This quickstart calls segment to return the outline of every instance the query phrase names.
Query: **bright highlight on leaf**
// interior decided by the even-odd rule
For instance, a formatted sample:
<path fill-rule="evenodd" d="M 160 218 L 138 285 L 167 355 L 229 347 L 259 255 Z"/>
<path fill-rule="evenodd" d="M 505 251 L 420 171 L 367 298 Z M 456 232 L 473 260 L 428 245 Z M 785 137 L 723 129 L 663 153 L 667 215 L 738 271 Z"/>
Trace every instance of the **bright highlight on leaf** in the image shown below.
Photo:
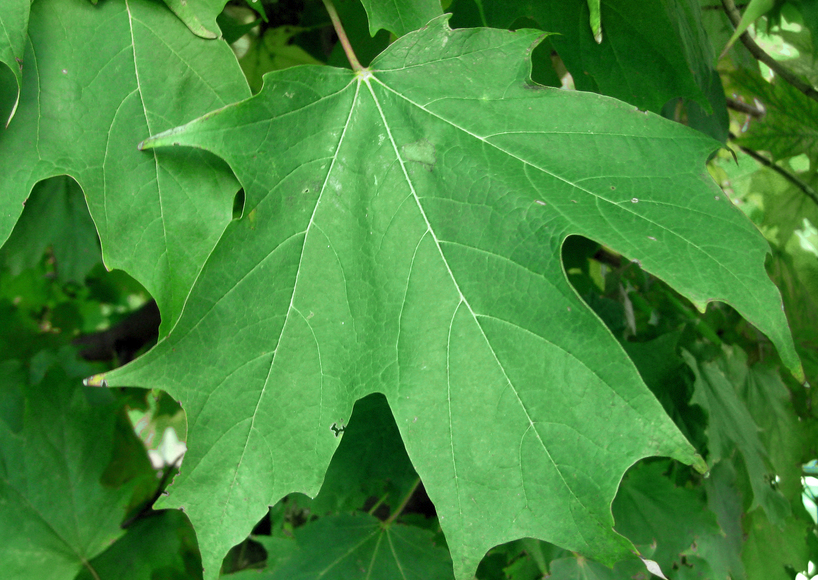
<path fill-rule="evenodd" d="M 603 38 L 601 18 L 601 8 L 600 6 L 601 0 L 587 0 L 590 13 L 590 24 L 595 40 L 599 45 L 601 43 Z"/>
<path fill-rule="evenodd" d="M 19 103 L 20 93 L 22 83 L 25 46 L 31 0 L 4 0 L 0 7 L 0 65 L 5 64 L 10 70 L 16 81 L 17 89 L 8 118 L 3 120 L 7 127 L 14 116 Z M 5 97 L 5 91 L 0 90 L 0 98 Z M 0 106 L 7 103 L 0 102 Z"/>
<path fill-rule="evenodd" d="M 794 372 L 800 369 L 776 291 L 763 269 L 767 243 L 706 175 L 703 161 L 718 144 L 701 134 L 606 97 L 541 88 L 528 83 L 528 56 L 539 31 L 451 30 L 443 16 L 398 40 L 363 72 L 304 66 L 269 74 L 259 95 L 147 140 L 144 149 L 183 144 L 207 149 L 226 160 L 246 189 L 245 219 L 230 224 L 206 263 L 171 334 L 143 358 L 106 376 L 109 384 L 161 387 L 181 401 L 189 422 L 188 456 L 162 507 L 183 507 L 196 528 L 207 578 L 215 578 L 224 553 L 247 535 L 269 505 L 293 490 L 316 495 L 339 439 L 331 427 L 347 423 L 355 401 L 375 391 L 385 394 L 412 461 L 437 509 L 459 579 L 470 578 L 488 548 L 515 538 L 537 537 L 608 563 L 632 556 L 633 545 L 613 531 L 610 506 L 623 473 L 640 458 L 663 454 L 705 470 L 704 463 L 665 414 L 617 342 L 566 281 L 559 252 L 566 237 L 576 233 L 599 241 L 660 276 L 702 308 L 713 299 L 730 303 L 769 336 Z"/>

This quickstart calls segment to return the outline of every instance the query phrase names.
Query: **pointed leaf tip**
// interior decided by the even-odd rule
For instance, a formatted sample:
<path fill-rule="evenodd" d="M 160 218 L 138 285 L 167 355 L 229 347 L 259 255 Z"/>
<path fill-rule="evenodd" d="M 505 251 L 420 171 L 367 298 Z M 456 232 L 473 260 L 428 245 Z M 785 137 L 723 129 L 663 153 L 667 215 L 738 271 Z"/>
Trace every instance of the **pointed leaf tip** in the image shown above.
<path fill-rule="evenodd" d="M 105 373 L 99 373 L 86 378 L 82 381 L 84 386 L 97 387 L 107 387 L 108 385 L 107 381 L 105 377 Z"/>

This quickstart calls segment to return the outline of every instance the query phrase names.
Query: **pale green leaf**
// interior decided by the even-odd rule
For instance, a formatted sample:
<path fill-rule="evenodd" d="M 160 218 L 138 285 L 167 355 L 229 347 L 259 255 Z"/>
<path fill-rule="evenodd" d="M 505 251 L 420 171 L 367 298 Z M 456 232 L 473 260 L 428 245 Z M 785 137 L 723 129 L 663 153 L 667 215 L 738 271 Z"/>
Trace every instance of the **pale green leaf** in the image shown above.
<path fill-rule="evenodd" d="M 95 7 L 89 3 L 42 0 L 33 4 L 26 61 L 30 63 L 15 121 L 0 136 L 0 200 L 5 211 L 0 215 L 0 240 L 5 241 L 18 218 L 31 188 L 40 180 L 67 173 L 82 186 L 102 243 L 103 258 L 108 268 L 124 268 L 150 291 L 161 307 L 165 332 L 178 316 L 194 278 L 231 216 L 232 198 L 238 187 L 229 169 L 217 158 L 200 152 L 140 153 L 136 147 L 145 136 L 250 95 L 230 48 L 224 42 L 196 39 L 163 5 L 146 0 L 108 0 Z M 89 42 L 88 31 L 96 28 L 105 21 L 105 32 Z"/>
<path fill-rule="evenodd" d="M 216 22 L 216 18 L 221 12 L 228 0 L 163 0 L 166 5 L 177 15 L 194 34 L 203 38 L 212 39 L 220 37 L 220 30 Z"/>
<path fill-rule="evenodd" d="M 757 20 L 772 9 L 775 3 L 774 0 L 750 0 L 746 7 L 738 25 L 730 39 L 722 52 L 726 52 L 741 35 Z"/>
<path fill-rule="evenodd" d="M 747 534 L 747 540 L 742 552 L 742 558 L 747 574 L 747 580 L 788 580 L 793 577 L 788 568 L 801 572 L 807 570 L 808 562 L 808 550 L 805 538 L 813 526 L 793 518 L 788 520 L 781 526 L 773 525 L 761 510 L 757 510 L 745 516 L 745 527 Z"/>
<path fill-rule="evenodd" d="M 767 82 L 760 74 L 742 70 L 731 75 L 731 79 L 740 94 L 745 96 L 747 102 L 760 102 L 766 114 L 760 119 L 749 118 L 737 140 L 738 143 L 755 150 L 769 151 L 775 159 L 782 159 L 805 153 L 814 161 L 818 161 L 818 102 L 808 97 L 788 83 L 777 79 L 774 83 Z"/>
<path fill-rule="evenodd" d="M 385 29 L 400 37 L 427 24 L 432 19 L 442 14 L 440 0 L 361 0 L 368 16 L 370 35 L 374 36 L 381 29 Z"/>
<path fill-rule="evenodd" d="M 613 510 L 617 530 L 646 551 L 653 548 L 650 558 L 656 561 L 665 572 L 684 566 L 681 556 L 704 538 L 711 536 L 719 536 L 721 532 L 717 524 L 715 515 L 707 509 L 704 495 L 698 491 L 674 486 L 670 479 L 662 474 L 668 469 L 669 462 L 654 462 L 637 466 L 628 473 L 613 504 Z"/>
<path fill-rule="evenodd" d="M 228 547 L 243 539 L 269 506 L 293 490 L 315 496 L 338 441 L 337 427 L 348 422 L 354 401 L 376 391 L 385 394 L 410 457 L 436 509 L 453 556 L 456 577 L 468 579 L 489 547 L 521 537 L 537 537 L 610 563 L 633 555 L 630 543 L 612 531 L 610 505 L 624 471 L 640 458 L 661 454 L 705 467 L 642 381 L 618 343 L 566 282 L 559 250 L 567 235 L 578 234 L 600 241 L 668 281 L 701 308 L 715 298 L 731 303 L 771 337 L 794 372 L 800 371 L 777 294 L 763 268 L 768 244 L 705 174 L 704 160 L 717 143 L 694 131 L 603 96 L 532 86 L 526 60 L 538 31 L 450 30 L 444 17 L 398 40 L 363 72 L 302 66 L 268 75 L 261 94 L 148 140 L 147 146 L 191 144 L 219 154 L 233 167 L 246 192 L 245 218 L 230 224 L 204 267 L 174 331 L 148 355 L 107 377 L 108 385 L 159 386 L 181 401 L 189 422 L 189 455 L 163 506 L 184 507 L 197 530 L 207 577 L 212 577 Z"/>
<path fill-rule="evenodd" d="M 712 466 L 709 477 L 704 481 L 709 509 L 717 515 L 718 522 L 723 534 L 721 538 L 711 536 L 704 538 L 700 547 L 700 552 L 714 570 L 721 571 L 723 577 L 727 577 L 727 571 L 733 580 L 745 580 L 746 576 L 741 558 L 741 552 L 745 538 L 741 523 L 744 516 L 744 500 L 737 484 L 737 477 L 733 464 L 729 462 L 721 462 Z"/>
<path fill-rule="evenodd" d="M 250 45 L 239 61 L 252 91 L 256 93 L 260 90 L 263 83 L 263 75 L 271 71 L 280 70 L 293 66 L 309 64 L 322 64 L 314 58 L 302 48 L 290 42 L 294 36 L 304 31 L 304 29 L 290 26 L 279 27 L 267 29 L 261 37 L 255 36 L 248 37 Z"/>
<path fill-rule="evenodd" d="M 19 102 L 20 89 L 22 85 L 24 56 L 31 0 L 4 0 L 0 5 L 0 62 L 9 67 L 15 77 L 17 85 L 17 96 L 5 125 L 9 124 L 14 115 Z"/>
<path fill-rule="evenodd" d="M 752 507 L 762 506 L 772 521 L 779 525 L 790 513 L 789 503 L 770 485 L 776 476 L 768 454 L 760 438 L 760 430 L 746 406 L 737 393 L 737 389 L 746 379 L 747 368 L 740 359 L 735 358 L 728 347 L 724 347 L 726 354 L 712 362 L 699 361 L 686 351 L 681 354 L 695 374 L 695 391 L 690 403 L 699 405 L 709 414 L 707 430 L 709 455 L 708 462 L 712 464 L 730 459 L 736 451 L 742 458 L 748 474 L 753 494 Z"/>

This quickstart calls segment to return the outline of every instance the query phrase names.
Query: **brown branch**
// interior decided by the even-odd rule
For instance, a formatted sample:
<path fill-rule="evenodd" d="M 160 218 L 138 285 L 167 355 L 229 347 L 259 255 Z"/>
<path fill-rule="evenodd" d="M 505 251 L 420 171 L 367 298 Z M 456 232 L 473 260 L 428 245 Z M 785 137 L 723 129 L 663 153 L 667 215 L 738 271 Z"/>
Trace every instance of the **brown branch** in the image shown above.
<path fill-rule="evenodd" d="M 812 86 L 802 80 L 769 55 L 760 47 L 755 42 L 746 30 L 745 32 L 740 35 L 740 39 L 744 45 L 754 58 L 765 64 L 777 75 L 810 98 L 818 101 L 818 91 Z M 736 6 L 733 0 L 722 0 L 724 10 L 734 27 L 738 27 L 741 19 L 741 15 Z"/>
<path fill-rule="evenodd" d="M 117 359 L 120 364 L 124 364 L 130 361 L 139 349 L 157 338 L 160 321 L 160 314 L 156 301 L 152 300 L 109 329 L 99 332 L 80 336 L 73 340 L 73 344 L 82 347 L 79 354 L 84 359 L 90 361 L 104 361 Z"/>
<path fill-rule="evenodd" d="M 818 192 L 807 183 L 799 178 L 795 175 L 765 157 L 755 150 L 748 148 L 736 143 L 736 146 L 743 152 L 751 157 L 758 162 L 776 172 L 796 186 L 818 206 Z M 731 133 L 730 138 L 735 140 L 736 136 Z"/>
<path fill-rule="evenodd" d="M 760 118 L 764 116 L 765 112 L 763 109 L 733 98 L 727 97 L 726 102 L 727 107 L 734 110 L 751 116 L 755 118 Z"/>

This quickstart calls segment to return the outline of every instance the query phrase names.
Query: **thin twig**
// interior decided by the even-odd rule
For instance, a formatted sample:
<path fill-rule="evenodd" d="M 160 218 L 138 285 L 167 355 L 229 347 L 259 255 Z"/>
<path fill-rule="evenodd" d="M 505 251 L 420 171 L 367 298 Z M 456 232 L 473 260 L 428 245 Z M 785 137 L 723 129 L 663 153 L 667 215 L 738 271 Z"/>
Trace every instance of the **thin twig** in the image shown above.
<path fill-rule="evenodd" d="M 139 520 L 151 516 L 149 515 L 160 513 L 153 510 L 153 506 L 163 493 L 169 479 L 173 474 L 175 468 L 177 468 L 181 460 L 184 456 L 184 451 L 171 463 L 166 466 L 163 474 L 151 499 L 146 502 L 138 512 L 123 522 L 120 527 L 126 529 Z"/>
<path fill-rule="evenodd" d="M 416 481 L 399 505 L 384 522 L 384 526 L 388 527 L 403 511 L 419 485 L 421 481 L 418 477 Z"/>
<path fill-rule="evenodd" d="M 387 492 L 379 499 L 377 501 L 370 509 L 367 513 L 372 516 L 376 510 L 380 507 L 387 498 L 389 494 Z"/>
<path fill-rule="evenodd" d="M 727 97 L 726 102 L 727 107 L 734 110 L 752 116 L 750 117 L 758 118 L 762 117 L 765 113 L 763 109 L 733 98 Z"/>
<path fill-rule="evenodd" d="M 812 86 L 799 78 L 780 63 L 774 59 L 755 43 L 747 31 L 741 34 L 740 39 L 744 45 L 754 58 L 765 64 L 777 75 L 810 98 L 818 101 L 818 91 Z M 725 12 L 735 27 L 738 27 L 741 19 L 741 15 L 735 5 L 734 0 L 722 0 L 722 2 Z"/>
<path fill-rule="evenodd" d="M 353 70 L 357 72 L 364 70 L 353 50 L 336 10 L 331 0 L 322 0 L 330 17 L 341 44 Z"/>
<path fill-rule="evenodd" d="M 736 144 L 740 150 L 760 163 L 778 173 L 797 187 L 818 206 L 818 192 L 807 183 L 788 171 L 762 155 L 756 151 L 738 144 Z M 731 133 L 730 138 L 735 140 L 736 136 Z"/>

